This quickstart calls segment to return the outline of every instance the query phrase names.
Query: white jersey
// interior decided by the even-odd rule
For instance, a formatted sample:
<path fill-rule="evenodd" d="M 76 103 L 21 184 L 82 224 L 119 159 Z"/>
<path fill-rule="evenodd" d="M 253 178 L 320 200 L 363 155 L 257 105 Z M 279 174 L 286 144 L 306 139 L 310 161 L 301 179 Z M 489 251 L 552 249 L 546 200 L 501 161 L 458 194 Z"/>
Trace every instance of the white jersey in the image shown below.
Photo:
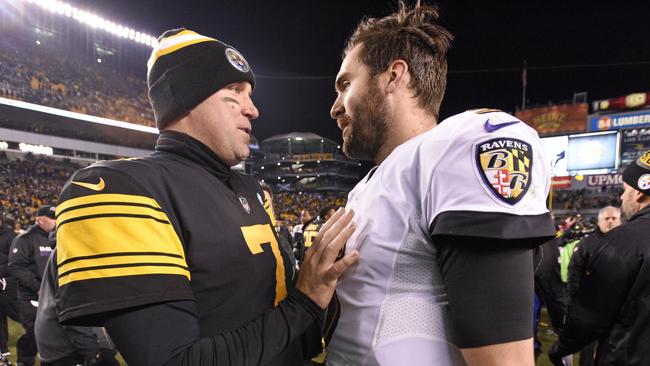
<path fill-rule="evenodd" d="M 354 210 L 357 229 L 347 243 L 346 251 L 359 250 L 359 262 L 340 277 L 337 292 L 341 305 L 341 316 L 328 349 L 328 366 L 464 365 L 460 351 L 449 342 L 446 297 L 441 277 L 433 236 L 444 234 L 510 239 L 548 236 L 555 234 L 545 203 L 550 184 L 549 166 L 536 132 L 513 116 L 494 110 L 479 110 L 465 112 L 449 118 L 431 130 L 415 137 L 400 145 L 350 192 L 347 207 Z"/>

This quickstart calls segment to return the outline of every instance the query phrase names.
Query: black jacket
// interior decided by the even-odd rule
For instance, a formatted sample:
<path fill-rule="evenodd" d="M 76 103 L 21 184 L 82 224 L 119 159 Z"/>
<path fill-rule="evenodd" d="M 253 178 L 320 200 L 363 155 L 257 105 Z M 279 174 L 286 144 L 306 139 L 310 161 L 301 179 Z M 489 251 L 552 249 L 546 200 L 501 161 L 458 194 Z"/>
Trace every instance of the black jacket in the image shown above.
<path fill-rule="evenodd" d="M 560 271 L 560 266 L 557 260 L 560 256 L 559 248 L 560 236 L 545 243 L 534 250 L 535 292 L 546 306 L 551 320 L 552 326 L 558 331 L 562 328 L 566 312 L 566 308 L 568 301 L 565 285 L 561 280 Z"/>
<path fill-rule="evenodd" d="M 43 273 L 48 259 L 52 251 L 48 241 L 48 234 L 35 223 L 24 233 L 15 238 L 11 246 L 9 257 L 9 270 L 12 276 L 16 278 L 18 282 L 18 290 L 17 297 L 21 300 L 37 300 Z"/>
<path fill-rule="evenodd" d="M 2 278 L 2 283 L 0 283 L 0 290 L 4 292 L 4 294 L 12 294 L 8 296 L 15 298 L 16 294 L 15 294 L 17 285 L 15 278 L 11 277 L 8 266 L 8 259 L 12 241 L 16 236 L 13 230 L 10 226 L 3 223 L 0 226 L 0 278 Z"/>
<path fill-rule="evenodd" d="M 586 236 L 580 241 L 571 257 L 570 263 L 568 269 L 568 275 L 567 290 L 569 297 L 573 296 L 577 290 L 584 274 L 587 264 L 596 252 L 605 235 L 598 227 L 595 231 L 587 236 Z"/>
<path fill-rule="evenodd" d="M 558 350 L 560 355 L 574 353 L 593 341 L 598 340 L 598 349 L 596 357 L 596 365 L 650 365 L 650 207 L 646 207 L 631 218 L 629 222 L 607 233 L 602 243 L 587 263 L 581 283 L 569 305 L 567 319 L 559 339 Z"/>
<path fill-rule="evenodd" d="M 54 299 L 54 295 L 57 286 L 56 281 L 57 276 L 56 263 L 56 250 L 51 256 L 46 266 L 42 282 L 37 315 L 35 323 L 35 336 L 40 357 L 43 362 L 53 362 L 73 354 L 77 353 L 83 356 L 85 360 L 92 361 L 100 351 L 100 342 L 92 327 L 63 326 L 59 323 L 59 319 Z"/>

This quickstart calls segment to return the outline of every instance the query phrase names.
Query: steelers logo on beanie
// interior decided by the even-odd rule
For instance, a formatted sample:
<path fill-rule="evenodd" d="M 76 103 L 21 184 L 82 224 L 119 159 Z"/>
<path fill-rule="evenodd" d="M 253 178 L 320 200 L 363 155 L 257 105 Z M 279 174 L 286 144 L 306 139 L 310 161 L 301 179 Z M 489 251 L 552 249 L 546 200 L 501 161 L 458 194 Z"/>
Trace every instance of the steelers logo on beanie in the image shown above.
<path fill-rule="evenodd" d="M 158 39 L 158 44 L 153 50 L 147 64 L 148 70 L 147 78 L 149 98 L 153 109 L 157 127 L 161 130 L 169 123 L 182 115 L 222 88 L 234 82 L 246 81 L 255 87 L 255 77 L 246 59 L 235 48 L 213 38 L 201 35 L 193 31 L 182 28 L 165 31 Z"/>
<path fill-rule="evenodd" d="M 635 189 L 647 195 L 650 195 L 650 151 L 646 151 L 634 162 L 627 167 L 623 173 L 623 181 Z"/>

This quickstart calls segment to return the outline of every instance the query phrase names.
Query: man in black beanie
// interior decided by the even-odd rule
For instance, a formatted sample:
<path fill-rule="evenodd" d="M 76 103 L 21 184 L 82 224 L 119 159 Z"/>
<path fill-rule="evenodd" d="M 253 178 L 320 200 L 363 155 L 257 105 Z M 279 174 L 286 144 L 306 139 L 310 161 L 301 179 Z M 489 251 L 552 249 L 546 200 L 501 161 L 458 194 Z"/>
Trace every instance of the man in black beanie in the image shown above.
<path fill-rule="evenodd" d="M 273 226 L 263 207 L 263 193 L 257 181 L 250 177 L 233 171 L 230 167 L 249 157 L 251 121 L 260 115 L 251 98 L 256 79 L 247 61 L 236 49 L 222 42 L 186 29 L 166 31 L 159 39 L 148 62 L 149 95 L 160 134 L 153 154 L 144 158 L 102 162 L 77 171 L 62 191 L 57 209 L 57 254 L 58 287 L 56 299 L 62 325 L 105 326 L 128 365 L 298 365 L 322 350 L 323 320 L 338 278 L 358 258 L 355 251 L 336 262 L 336 256 L 354 229 L 351 213 L 341 209 L 324 227 L 307 257 L 295 286 L 290 279 L 291 263 L 279 246 Z"/>
<path fill-rule="evenodd" d="M 15 277 L 18 283 L 17 292 L 20 319 L 25 332 L 17 341 L 17 355 L 18 365 L 30 366 L 34 364 L 37 348 L 35 339 L 34 328 L 39 297 L 39 291 L 44 270 L 49 257 L 52 251 L 48 243 L 48 236 L 55 226 L 55 207 L 50 205 L 43 205 L 38 208 L 35 217 L 35 223 L 24 233 L 14 239 L 10 248 L 8 268 L 11 276 Z"/>
<path fill-rule="evenodd" d="M 574 353 L 595 340 L 599 341 L 595 359 L 595 365 L 650 365 L 650 261 L 650 188 L 650 150 L 643 154 L 623 172 L 624 191 L 621 197 L 621 211 L 629 221 L 607 233 L 600 244 L 600 248 L 589 260 L 585 267 L 578 290 L 572 298 L 569 306 L 565 324 L 558 341 L 549 352 L 549 357 L 555 365 L 562 365 L 561 357 Z"/>

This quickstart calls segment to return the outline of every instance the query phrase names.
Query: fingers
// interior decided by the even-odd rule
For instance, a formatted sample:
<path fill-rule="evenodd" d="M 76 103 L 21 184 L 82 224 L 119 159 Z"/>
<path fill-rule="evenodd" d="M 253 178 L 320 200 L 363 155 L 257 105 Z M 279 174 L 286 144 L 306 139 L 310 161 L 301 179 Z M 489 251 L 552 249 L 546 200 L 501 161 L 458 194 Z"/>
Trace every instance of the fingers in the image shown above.
<path fill-rule="evenodd" d="M 342 207 L 341 206 L 335 213 L 321 228 L 319 232 L 319 234 L 324 233 L 346 213 L 346 210 Z M 318 235 L 317 238 L 318 240 Z"/>
<path fill-rule="evenodd" d="M 359 255 L 358 250 L 353 250 L 353 251 L 334 263 L 328 272 L 326 276 L 327 276 L 329 280 L 335 280 L 339 278 L 350 266 L 357 262 Z"/>
<path fill-rule="evenodd" d="M 341 231 L 349 225 L 354 215 L 354 211 L 352 210 L 347 211 L 344 209 L 340 209 L 335 215 L 330 218 L 326 224 L 321 228 L 310 249 L 311 255 L 315 260 L 319 261 L 323 252 L 328 246 L 337 236 Z"/>
<path fill-rule="evenodd" d="M 347 221 L 347 225 L 340 230 L 332 240 L 327 241 L 327 239 L 330 234 L 334 234 L 337 227 L 333 226 L 331 231 L 326 234 L 323 244 L 322 254 L 320 260 L 323 263 L 333 263 L 336 259 L 341 251 L 356 228 L 355 223 L 351 221 L 353 215 L 351 214 L 348 219 L 344 218 L 340 222 L 342 226 Z"/>

